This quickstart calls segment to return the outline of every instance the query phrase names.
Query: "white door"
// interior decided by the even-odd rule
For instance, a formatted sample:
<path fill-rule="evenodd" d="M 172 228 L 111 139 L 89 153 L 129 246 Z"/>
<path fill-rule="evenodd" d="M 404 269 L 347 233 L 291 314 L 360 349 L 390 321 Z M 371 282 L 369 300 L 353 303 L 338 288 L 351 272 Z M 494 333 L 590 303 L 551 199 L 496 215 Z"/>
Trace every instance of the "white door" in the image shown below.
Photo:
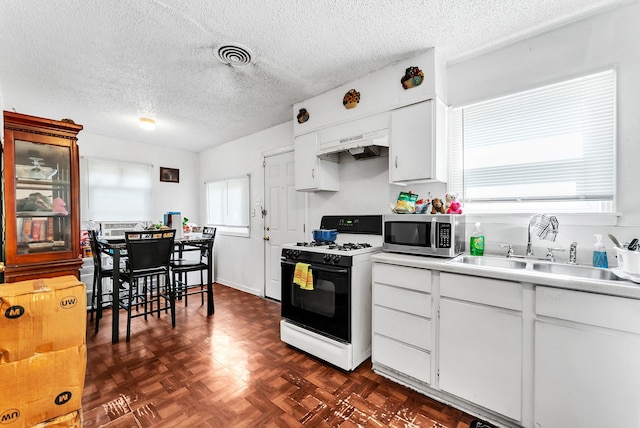
<path fill-rule="evenodd" d="M 280 269 L 280 263 L 281 249 L 283 244 L 303 241 L 304 235 L 304 194 L 295 190 L 294 152 L 290 151 L 265 158 L 265 206 L 266 214 L 264 219 L 265 259 L 265 297 L 281 300 Z"/>

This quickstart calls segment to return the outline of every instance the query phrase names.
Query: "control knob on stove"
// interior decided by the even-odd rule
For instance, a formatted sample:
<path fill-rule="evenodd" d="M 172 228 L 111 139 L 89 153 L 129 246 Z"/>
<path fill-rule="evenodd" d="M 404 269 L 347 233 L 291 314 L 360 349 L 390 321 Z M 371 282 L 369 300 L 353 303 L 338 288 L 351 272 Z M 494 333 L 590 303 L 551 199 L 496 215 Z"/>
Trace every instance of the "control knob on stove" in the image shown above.
<path fill-rule="evenodd" d="M 324 254 L 323 256 L 323 260 L 327 263 L 329 263 L 331 260 L 331 255 L 329 254 Z"/>
<path fill-rule="evenodd" d="M 284 253 L 285 253 L 285 257 L 293 259 L 298 258 L 300 254 L 300 250 L 286 249 Z"/>
<path fill-rule="evenodd" d="M 335 253 L 332 257 L 332 261 L 335 263 L 338 263 L 340 261 L 341 257 L 340 255 L 336 254 Z"/>

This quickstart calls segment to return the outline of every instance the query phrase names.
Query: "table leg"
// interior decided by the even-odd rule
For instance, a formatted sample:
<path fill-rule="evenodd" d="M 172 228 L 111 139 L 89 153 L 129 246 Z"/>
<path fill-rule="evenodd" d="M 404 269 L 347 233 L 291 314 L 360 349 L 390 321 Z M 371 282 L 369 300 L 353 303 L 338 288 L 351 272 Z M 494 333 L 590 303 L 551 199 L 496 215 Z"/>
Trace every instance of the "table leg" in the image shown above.
<path fill-rule="evenodd" d="M 207 268 L 207 316 L 213 315 L 214 311 L 213 286 L 213 270 L 212 266 L 213 262 L 213 245 L 210 243 L 208 243 L 209 249 L 208 247 Z"/>
<path fill-rule="evenodd" d="M 120 249 L 113 249 L 113 281 L 112 304 L 112 343 L 119 343 L 119 289 L 120 285 L 119 276 L 119 267 Z"/>

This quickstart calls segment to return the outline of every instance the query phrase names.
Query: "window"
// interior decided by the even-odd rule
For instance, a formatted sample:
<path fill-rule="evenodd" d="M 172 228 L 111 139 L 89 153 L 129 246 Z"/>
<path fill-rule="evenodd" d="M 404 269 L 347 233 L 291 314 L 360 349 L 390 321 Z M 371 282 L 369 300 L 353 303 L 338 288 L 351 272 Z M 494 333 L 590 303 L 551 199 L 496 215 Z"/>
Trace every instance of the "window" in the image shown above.
<path fill-rule="evenodd" d="M 244 236 L 249 236 L 249 228 L 250 224 L 249 219 L 250 193 L 250 175 L 245 176 L 206 182 L 207 206 L 207 224 L 218 227 L 218 231 L 222 233 Z"/>
<path fill-rule="evenodd" d="M 152 204 L 153 166 L 148 164 L 129 163 L 91 158 L 83 158 L 81 165 L 86 171 L 82 175 L 83 199 L 82 220 L 87 221 L 150 221 L 152 217 Z"/>
<path fill-rule="evenodd" d="M 458 193 L 464 202 L 467 212 L 539 212 L 544 201 L 544 211 L 567 212 L 613 212 L 615 192 L 615 159 L 616 75 L 614 69 L 518 93 L 476 104 L 453 109 L 451 119 L 450 174 L 449 191 Z"/>

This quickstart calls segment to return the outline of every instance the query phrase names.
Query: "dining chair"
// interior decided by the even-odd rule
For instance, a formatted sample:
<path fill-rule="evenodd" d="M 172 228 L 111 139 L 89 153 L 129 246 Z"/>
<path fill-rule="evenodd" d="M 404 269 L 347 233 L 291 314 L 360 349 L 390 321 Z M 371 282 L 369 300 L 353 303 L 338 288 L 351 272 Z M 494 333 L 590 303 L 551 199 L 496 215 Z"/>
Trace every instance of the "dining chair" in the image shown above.
<path fill-rule="evenodd" d="M 172 278 L 176 293 L 176 299 L 181 300 L 184 296 L 185 306 L 188 306 L 188 295 L 201 295 L 201 305 L 204 305 L 204 296 L 207 292 L 208 288 L 204 280 L 204 274 L 208 269 L 208 259 L 212 254 L 216 231 L 216 227 L 204 227 L 202 234 L 203 238 L 209 238 L 205 243 L 198 244 L 199 257 L 196 259 L 185 259 L 181 257 L 171 261 Z M 189 272 L 199 272 L 199 283 L 189 283 Z M 182 250 L 178 254 L 182 256 Z"/>
<path fill-rule="evenodd" d="M 127 326 L 126 341 L 130 342 L 131 322 L 132 318 L 143 316 L 146 320 L 148 315 L 156 313 L 159 319 L 162 310 L 166 311 L 168 305 L 171 315 L 172 327 L 175 327 L 175 294 L 170 274 L 170 261 L 173 250 L 176 230 L 155 230 L 153 231 L 133 231 L 125 232 L 125 239 L 128 260 L 120 274 L 121 284 L 128 284 L 127 288 L 121 291 L 119 302 L 119 307 L 127 311 Z M 161 304 L 163 300 L 165 302 L 164 309 Z M 136 313 L 131 313 L 135 307 Z"/>
<path fill-rule="evenodd" d="M 89 238 L 92 254 L 94 267 L 93 276 L 91 310 L 90 320 L 93 321 L 94 313 L 96 318 L 95 323 L 95 332 L 97 333 L 99 329 L 99 323 L 102 316 L 103 302 L 104 302 L 103 298 L 110 295 L 112 293 L 105 293 L 103 289 L 103 279 L 108 278 L 113 279 L 113 268 L 105 267 L 102 262 L 102 250 L 101 245 L 97 238 L 97 232 L 94 230 L 88 230 Z"/>

